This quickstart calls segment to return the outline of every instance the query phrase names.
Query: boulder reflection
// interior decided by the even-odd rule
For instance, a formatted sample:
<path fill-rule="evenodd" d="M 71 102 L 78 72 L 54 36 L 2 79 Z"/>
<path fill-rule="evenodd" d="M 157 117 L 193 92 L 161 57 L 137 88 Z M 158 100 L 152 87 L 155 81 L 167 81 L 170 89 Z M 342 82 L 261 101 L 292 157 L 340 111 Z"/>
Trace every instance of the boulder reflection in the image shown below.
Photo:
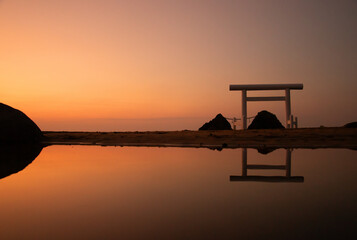
<path fill-rule="evenodd" d="M 230 176 L 230 181 L 248 181 L 271 182 L 304 182 L 304 176 L 291 176 L 291 161 L 292 149 L 286 149 L 286 156 L 285 165 L 279 165 L 257 164 L 248 164 L 247 148 L 242 148 L 242 172 L 241 176 Z M 284 174 L 280 176 L 276 176 L 254 175 L 248 175 L 248 169 L 261 170 L 283 170 Z"/>
<path fill-rule="evenodd" d="M 4 178 L 15 173 L 19 172 L 25 168 L 39 155 L 42 150 L 43 146 L 39 145 L 24 144 L 22 145 L 0 145 L 0 179 Z"/>

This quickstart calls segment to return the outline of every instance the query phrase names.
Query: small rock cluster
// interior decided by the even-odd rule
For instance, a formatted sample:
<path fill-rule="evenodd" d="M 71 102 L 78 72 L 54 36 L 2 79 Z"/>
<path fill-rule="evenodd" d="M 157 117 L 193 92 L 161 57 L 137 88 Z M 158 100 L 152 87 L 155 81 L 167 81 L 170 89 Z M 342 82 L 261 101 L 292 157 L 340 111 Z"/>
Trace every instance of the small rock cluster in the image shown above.
<path fill-rule="evenodd" d="M 201 127 L 200 126 L 199 130 L 232 130 L 232 128 L 230 124 L 227 120 L 222 114 L 218 114 L 215 118 L 210 121 L 206 123 Z"/>
<path fill-rule="evenodd" d="M 259 112 L 252 122 L 249 126 L 248 129 L 283 129 L 285 128 L 278 119 L 275 115 L 269 112 L 264 110 L 264 111 Z"/>

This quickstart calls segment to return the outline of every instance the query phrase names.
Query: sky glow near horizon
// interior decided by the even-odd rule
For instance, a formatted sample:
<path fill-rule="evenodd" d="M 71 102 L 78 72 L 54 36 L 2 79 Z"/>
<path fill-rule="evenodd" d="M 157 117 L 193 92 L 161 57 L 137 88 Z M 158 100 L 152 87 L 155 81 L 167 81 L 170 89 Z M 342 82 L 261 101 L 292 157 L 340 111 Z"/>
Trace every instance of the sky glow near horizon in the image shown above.
<path fill-rule="evenodd" d="M 241 117 L 241 92 L 229 92 L 229 84 L 304 83 L 304 91 L 292 91 L 292 114 L 299 116 L 300 127 L 327 126 L 339 126 L 357 119 L 356 105 L 357 75 L 357 1 L 237 1 L 227 0 L 155 1 L 73 0 L 69 1 L 41 0 L 0 0 L 0 101 L 23 111 L 44 130 L 165 130 L 196 129 L 219 113 L 227 117 Z M 248 103 L 248 115 L 252 116 L 264 109 L 271 111 L 284 123 L 284 102 Z M 249 95 L 261 95 L 251 91 Z"/>

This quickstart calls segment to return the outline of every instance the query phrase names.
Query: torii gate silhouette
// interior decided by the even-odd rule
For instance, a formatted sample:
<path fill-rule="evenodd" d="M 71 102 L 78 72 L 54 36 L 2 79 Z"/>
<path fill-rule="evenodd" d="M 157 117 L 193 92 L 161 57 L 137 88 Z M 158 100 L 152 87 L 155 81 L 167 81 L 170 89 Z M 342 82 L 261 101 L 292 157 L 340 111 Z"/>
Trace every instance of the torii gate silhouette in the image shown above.
<path fill-rule="evenodd" d="M 236 90 L 242 91 L 242 113 L 243 129 L 247 129 L 247 101 L 285 101 L 286 109 L 286 128 L 292 128 L 294 124 L 297 126 L 297 118 L 294 122 L 293 116 L 291 114 L 291 105 L 290 90 L 303 90 L 303 84 L 299 83 L 297 84 L 262 84 L 240 85 L 230 85 L 230 91 L 238 91 Z M 257 97 L 247 97 L 247 91 L 251 91 L 253 90 L 285 90 L 285 96 L 279 96 Z"/>

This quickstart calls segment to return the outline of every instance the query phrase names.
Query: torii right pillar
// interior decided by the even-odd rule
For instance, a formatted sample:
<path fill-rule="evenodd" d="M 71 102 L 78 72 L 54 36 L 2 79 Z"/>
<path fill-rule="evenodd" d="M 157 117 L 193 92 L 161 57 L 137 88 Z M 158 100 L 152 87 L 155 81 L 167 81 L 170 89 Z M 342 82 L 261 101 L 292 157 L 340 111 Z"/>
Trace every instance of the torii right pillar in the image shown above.
<path fill-rule="evenodd" d="M 303 90 L 303 84 L 299 83 L 297 84 L 263 84 L 241 85 L 230 85 L 230 91 L 235 91 L 237 90 L 242 91 L 242 121 L 243 129 L 247 129 L 247 101 L 285 101 L 286 109 L 286 128 L 292 128 L 293 122 L 291 111 L 291 103 L 290 90 Z M 247 91 L 253 91 L 255 90 L 285 90 L 285 96 L 279 96 L 257 97 L 247 97 Z"/>

